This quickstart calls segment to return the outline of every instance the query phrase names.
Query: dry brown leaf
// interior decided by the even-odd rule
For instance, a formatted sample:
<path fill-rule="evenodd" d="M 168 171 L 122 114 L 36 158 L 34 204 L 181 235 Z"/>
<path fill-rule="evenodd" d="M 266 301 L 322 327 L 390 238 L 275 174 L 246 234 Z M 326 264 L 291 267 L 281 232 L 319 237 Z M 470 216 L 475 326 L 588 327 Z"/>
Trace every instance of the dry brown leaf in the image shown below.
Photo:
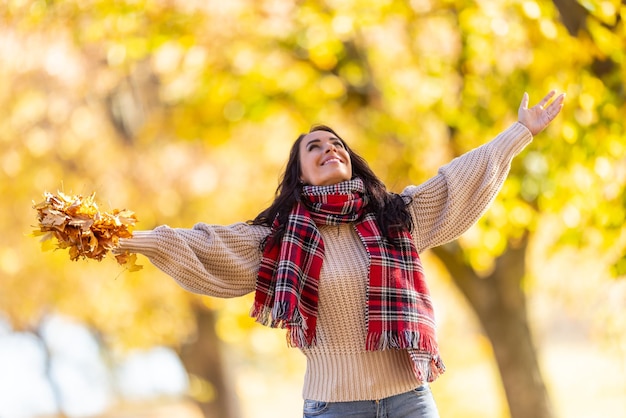
<path fill-rule="evenodd" d="M 33 207 L 37 212 L 39 227 L 32 235 L 39 236 L 43 235 L 42 242 L 55 237 L 57 248 L 69 250 L 70 259 L 74 261 L 80 259 L 88 258 L 100 261 L 111 251 L 118 247 L 120 238 L 132 238 L 132 231 L 137 219 L 132 211 L 115 209 L 110 212 L 101 212 L 95 200 L 95 193 L 86 197 L 80 195 L 70 196 L 59 191 L 56 195 L 48 192 L 44 192 L 44 200 L 39 203 L 33 203 Z M 137 271 L 143 267 L 136 264 L 136 254 L 119 253 L 114 256 L 118 263 L 124 266 L 130 271 Z"/>

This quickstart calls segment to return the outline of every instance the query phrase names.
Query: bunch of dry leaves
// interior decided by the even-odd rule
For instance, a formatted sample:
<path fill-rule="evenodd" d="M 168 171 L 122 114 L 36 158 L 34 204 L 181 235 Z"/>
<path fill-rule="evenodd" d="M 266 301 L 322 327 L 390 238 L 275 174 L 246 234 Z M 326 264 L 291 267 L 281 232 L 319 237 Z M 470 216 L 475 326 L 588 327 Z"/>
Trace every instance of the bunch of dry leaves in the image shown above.
<path fill-rule="evenodd" d="M 74 261 L 83 258 L 102 260 L 108 252 L 115 249 L 118 245 L 120 238 L 132 238 L 132 230 L 137 220 L 132 211 L 116 209 L 110 212 L 101 212 L 95 200 L 95 193 L 86 197 L 80 195 L 69 196 L 61 192 L 54 194 L 45 191 L 43 201 L 32 206 L 37 212 L 39 229 L 34 231 L 34 235 L 41 236 L 44 242 L 53 238 L 57 241 L 56 247 L 62 249 L 69 248 L 70 259 Z M 143 267 L 136 264 L 136 255 L 119 251 L 115 256 L 117 262 L 132 271 L 138 270 Z"/>

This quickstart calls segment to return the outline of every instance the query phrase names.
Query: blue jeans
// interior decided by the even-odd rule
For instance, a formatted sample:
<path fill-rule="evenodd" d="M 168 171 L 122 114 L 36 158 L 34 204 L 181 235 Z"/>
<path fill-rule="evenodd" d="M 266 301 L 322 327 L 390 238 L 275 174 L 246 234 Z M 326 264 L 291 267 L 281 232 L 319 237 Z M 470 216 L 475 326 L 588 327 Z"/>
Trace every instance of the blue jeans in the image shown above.
<path fill-rule="evenodd" d="M 411 391 L 379 400 L 369 401 L 335 402 L 326 402 L 310 400 L 304 400 L 304 411 L 303 418 L 345 418 L 349 417 L 368 418 L 438 418 L 439 416 L 437 408 L 429 386 L 425 384 Z"/>

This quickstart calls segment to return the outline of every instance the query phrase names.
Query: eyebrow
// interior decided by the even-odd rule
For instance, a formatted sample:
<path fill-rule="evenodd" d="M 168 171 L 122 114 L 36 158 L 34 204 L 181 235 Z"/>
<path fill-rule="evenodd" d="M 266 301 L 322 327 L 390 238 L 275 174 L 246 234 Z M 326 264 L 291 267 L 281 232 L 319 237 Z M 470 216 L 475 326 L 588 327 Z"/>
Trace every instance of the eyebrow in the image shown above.
<path fill-rule="evenodd" d="M 305 143 L 307 148 L 312 144 L 321 142 L 321 139 L 312 139 Z M 338 141 L 342 143 L 343 145 L 343 141 L 339 138 L 335 136 L 332 136 L 327 139 L 329 140 L 335 142 L 333 141 Z"/>

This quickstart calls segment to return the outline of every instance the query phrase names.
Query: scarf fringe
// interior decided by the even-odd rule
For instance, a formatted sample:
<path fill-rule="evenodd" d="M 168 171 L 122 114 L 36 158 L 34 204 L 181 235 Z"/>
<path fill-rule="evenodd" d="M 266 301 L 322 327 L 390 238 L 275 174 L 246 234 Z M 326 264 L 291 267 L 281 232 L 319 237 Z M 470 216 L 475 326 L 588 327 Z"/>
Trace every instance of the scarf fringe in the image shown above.
<path fill-rule="evenodd" d="M 390 349 L 405 349 L 409 352 L 412 362 L 414 375 L 422 382 L 432 382 L 445 372 L 445 366 L 441 358 L 438 353 L 438 348 L 436 340 L 432 337 L 421 334 L 416 331 L 405 331 L 398 334 L 390 331 L 382 333 L 372 333 L 368 334 L 366 343 L 367 350 L 372 351 Z"/>
<path fill-rule="evenodd" d="M 429 354 L 427 358 L 417 358 L 411 355 L 412 364 L 414 373 L 418 380 L 429 383 L 435 381 L 439 376 L 445 372 L 445 366 L 440 356 L 438 355 L 433 355 Z"/>
<path fill-rule="evenodd" d="M 407 349 L 411 348 L 431 353 L 434 353 L 438 351 L 437 344 L 433 337 L 425 335 L 417 331 L 406 331 L 397 333 L 392 331 L 386 331 L 388 332 L 376 333 L 368 333 L 366 344 L 366 349 L 372 351 L 390 349 Z"/>
<path fill-rule="evenodd" d="M 250 312 L 250 316 L 254 318 L 256 322 L 260 323 L 265 326 L 271 326 L 271 307 L 262 304 L 254 303 Z"/>
<path fill-rule="evenodd" d="M 259 304 L 255 303 L 252 308 L 250 314 L 251 317 L 255 318 L 256 322 L 260 323 L 265 326 L 273 328 L 286 328 L 289 321 L 286 317 L 286 303 L 278 303 L 272 306 L 268 306 L 263 304 Z"/>
<path fill-rule="evenodd" d="M 289 328 L 286 334 L 287 339 L 287 343 L 290 347 L 301 348 L 310 348 L 316 344 L 316 339 L 315 335 L 308 335 L 304 328 L 298 327 L 287 327 Z"/>
<path fill-rule="evenodd" d="M 286 337 L 289 347 L 304 348 L 310 347 L 316 343 L 315 335 L 310 335 L 305 320 L 297 310 L 293 312 L 293 318 L 286 318 L 288 314 L 287 303 L 275 303 L 273 307 L 255 303 L 251 309 L 250 316 L 263 325 L 273 328 L 287 329 Z"/>

